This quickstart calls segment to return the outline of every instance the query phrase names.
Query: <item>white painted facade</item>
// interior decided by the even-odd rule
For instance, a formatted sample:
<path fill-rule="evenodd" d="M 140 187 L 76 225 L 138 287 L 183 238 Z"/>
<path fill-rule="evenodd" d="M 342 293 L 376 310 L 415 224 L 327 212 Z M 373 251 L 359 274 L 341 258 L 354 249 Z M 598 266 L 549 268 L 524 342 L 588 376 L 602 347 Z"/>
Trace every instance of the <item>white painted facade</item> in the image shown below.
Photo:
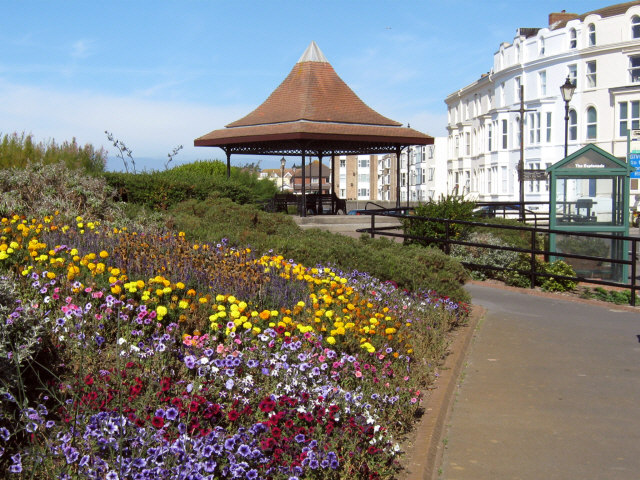
<path fill-rule="evenodd" d="M 626 158 L 627 150 L 626 128 L 640 129 L 640 4 L 629 7 L 623 14 L 610 15 L 611 11 L 602 10 L 603 16 L 592 14 L 569 20 L 565 26 L 552 25 L 539 29 L 519 29 L 512 43 L 502 43 L 495 54 L 491 71 L 475 82 L 449 95 L 445 101 L 448 107 L 447 179 L 449 193 L 456 191 L 478 201 L 516 201 L 520 198 L 517 166 L 520 159 L 519 129 L 520 85 L 524 85 L 524 104 L 527 111 L 524 116 L 524 169 L 543 169 L 564 158 L 565 133 L 565 104 L 559 91 L 568 75 L 578 85 L 570 104 L 568 150 L 570 154 L 587 144 L 592 143 L 619 158 Z M 525 181 L 525 201 L 548 201 L 548 183 L 543 181 Z M 632 195 L 640 192 L 637 181 L 632 181 Z"/>

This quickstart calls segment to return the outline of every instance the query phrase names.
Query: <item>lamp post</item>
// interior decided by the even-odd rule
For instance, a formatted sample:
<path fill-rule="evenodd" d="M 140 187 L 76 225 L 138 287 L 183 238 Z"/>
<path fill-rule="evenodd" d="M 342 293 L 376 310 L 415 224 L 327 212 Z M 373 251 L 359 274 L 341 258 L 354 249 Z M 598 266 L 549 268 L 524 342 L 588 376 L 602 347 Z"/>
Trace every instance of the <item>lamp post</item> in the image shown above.
<path fill-rule="evenodd" d="M 285 190 L 284 189 L 284 172 L 286 160 L 283 156 L 280 161 L 281 165 L 281 191 Z"/>
<path fill-rule="evenodd" d="M 566 158 L 568 154 L 568 133 L 569 111 L 569 103 L 571 100 L 577 86 L 571 82 L 571 81 L 568 75 L 565 82 L 560 88 L 562 97 L 565 103 L 565 134 L 564 157 Z"/>

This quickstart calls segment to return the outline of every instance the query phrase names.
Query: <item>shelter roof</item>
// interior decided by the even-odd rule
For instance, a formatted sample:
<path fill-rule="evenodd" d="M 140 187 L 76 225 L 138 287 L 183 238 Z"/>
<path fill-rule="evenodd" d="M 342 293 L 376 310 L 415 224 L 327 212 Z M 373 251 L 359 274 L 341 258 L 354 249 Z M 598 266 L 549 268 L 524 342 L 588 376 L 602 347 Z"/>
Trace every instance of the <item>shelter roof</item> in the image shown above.
<path fill-rule="evenodd" d="M 195 146 L 217 146 L 238 153 L 269 154 L 299 154 L 301 150 L 333 151 L 337 154 L 358 153 L 377 153 L 389 151 L 397 145 L 432 144 L 434 138 L 409 128 L 378 113 L 363 102 L 336 73 L 316 44 L 312 42 L 285 79 L 260 106 L 244 117 L 227 125 L 224 129 L 215 130 L 195 140 Z"/>

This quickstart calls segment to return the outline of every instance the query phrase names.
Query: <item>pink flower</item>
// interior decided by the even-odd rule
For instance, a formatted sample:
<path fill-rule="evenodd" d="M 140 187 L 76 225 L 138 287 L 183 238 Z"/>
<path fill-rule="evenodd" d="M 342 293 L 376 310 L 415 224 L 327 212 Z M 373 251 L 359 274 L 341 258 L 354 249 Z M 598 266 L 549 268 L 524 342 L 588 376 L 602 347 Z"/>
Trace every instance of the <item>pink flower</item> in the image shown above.
<path fill-rule="evenodd" d="M 216 351 L 219 355 L 220 354 L 224 352 L 224 346 L 223 344 L 219 344 L 216 349 Z"/>
<path fill-rule="evenodd" d="M 357 378 L 361 378 L 362 376 L 362 372 L 359 370 L 357 370 L 355 371 L 355 375 Z"/>

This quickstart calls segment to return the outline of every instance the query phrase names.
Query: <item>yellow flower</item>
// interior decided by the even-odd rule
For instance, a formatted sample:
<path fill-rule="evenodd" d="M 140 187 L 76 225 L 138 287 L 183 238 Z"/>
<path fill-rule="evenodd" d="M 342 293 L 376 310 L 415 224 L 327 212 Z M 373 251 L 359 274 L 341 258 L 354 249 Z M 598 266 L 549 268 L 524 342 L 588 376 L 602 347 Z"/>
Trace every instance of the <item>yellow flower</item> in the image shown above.
<path fill-rule="evenodd" d="M 159 319 L 162 319 L 167 313 L 167 308 L 164 306 L 161 305 L 156 308 L 156 311 Z"/>
<path fill-rule="evenodd" d="M 181 309 L 185 309 L 189 308 L 189 302 L 185 301 L 186 300 L 182 300 L 179 302 L 179 306 Z"/>
<path fill-rule="evenodd" d="M 109 255 L 107 251 L 103 250 L 99 253 L 99 256 L 102 258 L 107 258 Z"/>
<path fill-rule="evenodd" d="M 185 288 L 185 284 L 181 282 L 177 282 L 179 283 L 176 283 L 176 288 L 179 289 L 183 289 Z"/>
<path fill-rule="evenodd" d="M 326 338 L 327 343 L 328 343 L 332 345 L 336 343 L 336 341 L 334 337 L 332 336 L 330 336 Z"/>

